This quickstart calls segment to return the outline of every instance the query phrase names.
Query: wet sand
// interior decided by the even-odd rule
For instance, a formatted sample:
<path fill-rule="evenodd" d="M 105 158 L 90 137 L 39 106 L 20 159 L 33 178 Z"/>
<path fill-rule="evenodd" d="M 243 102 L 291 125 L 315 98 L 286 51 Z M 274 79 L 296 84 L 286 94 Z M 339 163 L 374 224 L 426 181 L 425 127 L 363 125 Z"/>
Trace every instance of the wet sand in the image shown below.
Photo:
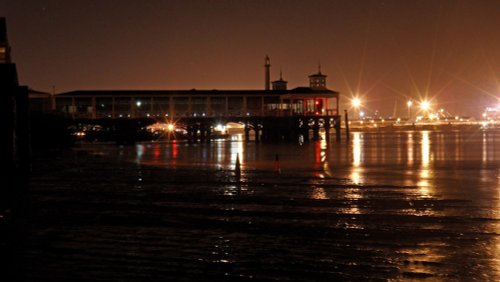
<path fill-rule="evenodd" d="M 155 165 L 148 162 L 133 162 L 128 158 L 96 154 L 80 148 L 51 157 L 39 157 L 34 164 L 34 174 L 30 180 L 30 210 L 19 233 L 14 260 L 9 272 L 18 281 L 322 281 L 345 280 L 455 280 L 500 281 L 500 219 L 493 203 L 477 201 L 452 194 L 424 194 L 418 185 L 402 185 L 397 182 L 359 182 L 341 174 L 331 175 L 318 173 L 317 168 L 309 169 L 288 167 L 278 177 L 272 161 L 258 169 L 249 165 L 245 166 L 239 182 L 230 166 L 215 167 L 206 165 Z"/>

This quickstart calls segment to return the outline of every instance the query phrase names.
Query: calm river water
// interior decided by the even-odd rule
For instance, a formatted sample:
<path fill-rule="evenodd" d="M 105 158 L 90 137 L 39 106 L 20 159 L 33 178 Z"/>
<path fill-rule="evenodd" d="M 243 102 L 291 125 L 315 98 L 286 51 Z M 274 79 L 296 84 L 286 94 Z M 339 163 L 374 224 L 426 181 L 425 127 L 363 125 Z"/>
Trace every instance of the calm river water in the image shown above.
<path fill-rule="evenodd" d="M 500 131 L 445 131 L 353 132 L 349 141 L 323 141 L 300 144 L 262 144 L 222 141 L 209 144 L 167 143 L 146 143 L 128 147 L 97 144 L 83 145 L 66 154 L 37 159 L 30 184 L 32 209 L 21 237 L 14 265 L 16 277 L 25 281 L 318 281 L 345 280 L 457 280 L 500 281 Z M 241 178 L 234 173 L 237 158 L 241 166 Z"/>

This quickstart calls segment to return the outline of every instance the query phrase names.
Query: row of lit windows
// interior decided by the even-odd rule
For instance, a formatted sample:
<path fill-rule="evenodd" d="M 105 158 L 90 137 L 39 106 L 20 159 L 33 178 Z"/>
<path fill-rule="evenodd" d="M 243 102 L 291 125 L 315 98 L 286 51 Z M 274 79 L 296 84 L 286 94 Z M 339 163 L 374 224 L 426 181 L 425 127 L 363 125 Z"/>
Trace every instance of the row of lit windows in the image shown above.
<path fill-rule="evenodd" d="M 155 98 L 137 99 L 123 98 L 119 97 L 114 99 L 110 98 L 95 98 L 95 109 L 91 98 L 56 98 L 56 107 L 58 111 L 73 115 L 105 117 L 128 117 L 132 116 L 137 117 L 153 117 L 168 116 L 169 112 L 173 111 L 176 116 L 219 116 L 224 114 L 235 115 L 257 115 L 261 114 L 265 111 L 280 109 L 290 111 L 294 113 L 313 113 L 322 114 L 326 111 L 336 110 L 337 104 L 337 98 L 320 99 L 294 100 L 285 99 L 283 104 L 279 104 L 279 97 L 267 97 L 263 99 L 259 97 L 253 97 L 247 98 L 246 108 L 244 102 L 243 97 L 228 97 L 226 102 L 226 98 L 212 98 L 208 104 L 208 98 L 194 98 L 190 99 L 186 97 L 175 99 L 174 97 L 172 105 L 168 98 Z M 268 103 L 263 104 L 263 100 L 268 100 Z"/>
<path fill-rule="evenodd" d="M 171 104 L 169 98 L 149 98 L 133 100 L 129 98 L 115 98 L 114 100 L 111 98 L 95 98 L 95 105 L 97 110 L 110 108 L 114 107 L 119 108 L 133 109 L 137 110 L 155 108 L 168 108 Z M 226 104 L 226 98 L 222 97 L 218 98 L 211 98 L 209 104 L 207 98 L 191 98 L 183 97 L 181 98 L 174 98 L 172 103 L 175 108 L 187 108 L 190 106 L 196 108 L 205 108 L 210 105 L 211 108 L 224 108 Z M 57 98 L 56 103 L 58 108 L 69 106 L 76 106 L 77 108 L 94 106 L 91 98 L 77 98 L 73 100 L 72 98 Z M 252 109 L 260 109 L 264 104 L 275 103 L 280 99 L 276 97 L 256 98 L 246 98 L 246 107 Z M 242 108 L 244 104 L 243 97 L 231 97 L 227 98 L 227 108 Z"/>

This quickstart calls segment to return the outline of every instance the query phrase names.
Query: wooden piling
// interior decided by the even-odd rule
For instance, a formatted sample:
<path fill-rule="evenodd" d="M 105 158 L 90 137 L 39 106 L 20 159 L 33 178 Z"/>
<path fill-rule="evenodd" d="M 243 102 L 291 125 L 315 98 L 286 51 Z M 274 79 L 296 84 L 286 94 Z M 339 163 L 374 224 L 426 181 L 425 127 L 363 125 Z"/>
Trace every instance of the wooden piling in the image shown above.
<path fill-rule="evenodd" d="M 281 175 L 281 169 L 279 160 L 279 156 L 277 153 L 275 156 L 275 172 L 278 176 Z"/>
<path fill-rule="evenodd" d="M 241 177 L 241 168 L 239 156 L 239 153 L 236 154 L 235 172 L 235 176 L 237 181 L 239 182 Z"/>
<path fill-rule="evenodd" d="M 350 140 L 349 123 L 348 117 L 348 113 L 347 110 L 344 110 L 345 116 L 345 120 L 346 136 L 346 140 Z"/>

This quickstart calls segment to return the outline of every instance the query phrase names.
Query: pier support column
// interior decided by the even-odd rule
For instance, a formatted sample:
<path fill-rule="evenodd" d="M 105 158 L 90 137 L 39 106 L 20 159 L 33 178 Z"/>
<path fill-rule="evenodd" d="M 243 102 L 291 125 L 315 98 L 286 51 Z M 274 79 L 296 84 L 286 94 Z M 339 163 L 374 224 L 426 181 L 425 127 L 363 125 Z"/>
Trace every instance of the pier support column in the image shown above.
<path fill-rule="evenodd" d="M 193 130 L 193 140 L 195 143 L 198 142 L 199 138 L 198 132 L 200 131 L 200 126 L 199 124 L 195 124 Z"/>
<path fill-rule="evenodd" d="M 348 117 L 348 113 L 347 110 L 344 110 L 345 116 L 345 120 L 346 136 L 346 140 L 350 140 L 349 123 Z"/>
<path fill-rule="evenodd" d="M 195 124 L 191 124 L 190 122 L 187 127 L 187 135 L 188 141 L 189 143 L 196 142 L 197 135 L 196 133 L 197 129 Z"/>
<path fill-rule="evenodd" d="M 205 142 L 206 134 L 206 126 L 205 122 L 201 121 L 203 122 L 200 122 L 199 130 L 200 132 L 200 137 L 199 135 L 200 143 L 201 143 Z"/>
<path fill-rule="evenodd" d="M 331 128 L 330 121 L 330 117 L 328 117 L 324 119 L 324 122 L 323 127 L 325 131 L 325 138 L 326 140 L 330 140 L 330 126 Z"/>
<path fill-rule="evenodd" d="M 187 124 L 186 127 L 187 140 L 190 144 L 192 140 L 192 128 L 191 124 Z"/>
<path fill-rule="evenodd" d="M 305 117 L 302 121 L 301 131 L 302 137 L 303 135 L 304 142 L 309 142 L 310 138 L 309 137 L 309 120 L 306 118 Z"/>
<path fill-rule="evenodd" d="M 207 122 L 206 127 L 206 143 L 210 143 L 211 141 L 212 130 L 212 126 L 211 122 Z"/>
<path fill-rule="evenodd" d="M 320 139 L 319 136 L 319 127 L 320 129 L 319 122 L 319 118 L 314 118 L 313 131 L 313 139 L 314 141 L 318 141 Z"/>
<path fill-rule="evenodd" d="M 249 136 L 250 134 L 250 127 L 249 122 L 245 122 L 244 128 L 245 136 L 245 142 L 249 142 L 250 138 Z"/>
<path fill-rule="evenodd" d="M 253 123 L 253 125 L 255 136 L 254 140 L 256 143 L 260 142 L 261 138 L 261 130 L 259 126 L 259 121 L 258 123 L 257 121 Z"/>

